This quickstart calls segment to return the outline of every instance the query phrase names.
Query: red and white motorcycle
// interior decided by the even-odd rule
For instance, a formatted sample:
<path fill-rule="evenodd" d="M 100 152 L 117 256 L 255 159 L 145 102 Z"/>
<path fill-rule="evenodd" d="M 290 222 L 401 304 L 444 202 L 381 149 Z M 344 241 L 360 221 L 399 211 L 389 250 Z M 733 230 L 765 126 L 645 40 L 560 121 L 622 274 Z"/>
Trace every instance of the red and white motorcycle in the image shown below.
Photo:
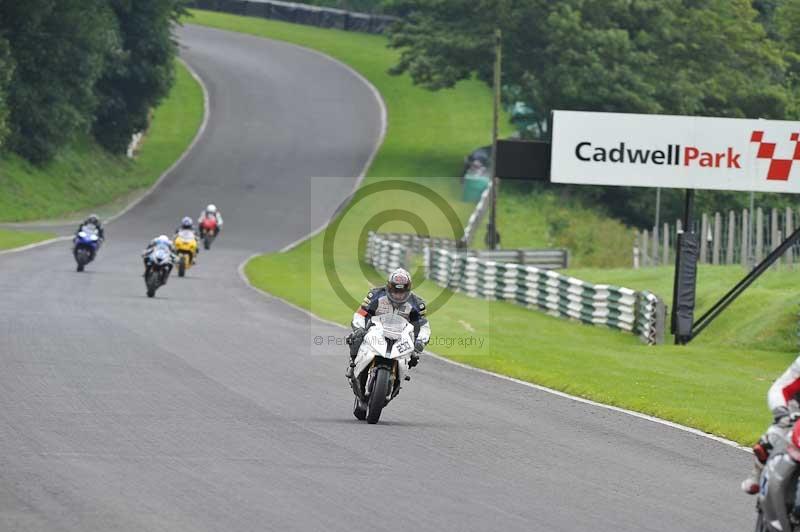
<path fill-rule="evenodd" d="M 218 226 L 216 218 L 212 217 L 204 217 L 199 224 L 199 229 L 202 240 L 203 241 L 204 249 L 209 250 L 211 245 L 218 234 Z"/>
<path fill-rule="evenodd" d="M 414 351 L 414 326 L 400 315 L 390 313 L 372 317 L 366 334 L 354 361 L 354 376 L 350 380 L 351 387 L 355 395 L 355 400 L 353 413 L 356 418 L 374 424 L 378 422 L 383 408 L 398 395 L 403 380 L 410 380 L 408 362 Z"/>

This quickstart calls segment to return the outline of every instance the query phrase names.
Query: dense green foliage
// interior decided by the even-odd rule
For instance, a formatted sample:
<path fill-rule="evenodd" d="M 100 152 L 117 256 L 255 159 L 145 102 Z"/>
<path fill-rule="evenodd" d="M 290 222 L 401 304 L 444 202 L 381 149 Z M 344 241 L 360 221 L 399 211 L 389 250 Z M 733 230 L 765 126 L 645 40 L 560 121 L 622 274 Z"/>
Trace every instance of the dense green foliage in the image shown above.
<path fill-rule="evenodd" d="M 165 95 L 172 81 L 175 46 L 170 37 L 172 24 L 181 10 L 182 0 L 9 0 L 0 0 L 0 143 L 7 135 L 7 142 L 3 147 L 36 163 L 43 163 L 53 158 L 60 149 L 80 134 L 93 128 L 104 145 L 117 152 L 124 151 L 131 134 L 146 127 L 148 111 Z"/>
<path fill-rule="evenodd" d="M 25 2 L 2 0 L 0 4 L 4 34 L 9 41 L 11 54 L 15 67 L 9 86 L 9 101 L 10 149 L 31 160 L 38 162 L 48 159 L 78 131 L 87 129 L 91 123 L 97 100 L 93 86 L 105 68 L 107 52 L 118 47 L 116 23 L 104 0 L 32 0 Z"/>
<path fill-rule="evenodd" d="M 101 144 L 111 151 L 118 153 L 125 150 L 133 134 L 146 128 L 149 110 L 157 105 L 160 100 L 167 95 L 174 78 L 174 64 L 172 60 L 175 54 L 176 47 L 171 34 L 172 25 L 183 12 L 180 4 L 174 1 L 154 0 L 108 0 L 119 21 L 123 47 L 96 87 L 101 99 L 101 104 L 98 110 L 94 127 L 95 136 Z"/>
<path fill-rule="evenodd" d="M 484 80 L 490 80 L 493 61 L 493 30 L 503 29 L 504 62 L 503 67 L 504 83 L 517 89 L 516 93 L 534 109 L 541 121 L 547 121 L 553 109 L 581 109 L 602 111 L 687 114 L 739 117 L 787 118 L 790 98 L 781 40 L 770 39 L 758 12 L 749 0 L 564 0 L 557 2 L 538 0 L 395 0 L 393 8 L 407 15 L 392 35 L 391 44 L 403 52 L 395 71 L 409 72 L 415 81 L 433 89 L 447 87 L 476 73 Z M 789 1 L 778 9 L 789 10 Z"/>
<path fill-rule="evenodd" d="M 404 17 L 391 36 L 391 45 L 402 52 L 393 73 L 409 73 L 415 82 L 431 89 L 445 88 L 475 75 L 490 83 L 495 28 L 502 29 L 504 98 L 527 102 L 545 131 L 549 131 L 550 111 L 558 109 L 789 119 L 799 118 L 798 95 L 800 64 L 800 0 L 563 0 L 555 3 L 544 0 L 391 0 L 392 11 Z M 628 223 L 641 226 L 652 223 L 654 190 L 613 187 L 560 187 L 559 194 L 580 198 L 587 204 L 599 207 Z M 749 195 L 705 192 L 698 195 L 698 208 L 711 211 L 747 206 Z M 662 212 L 665 218 L 678 217 L 681 207 L 680 193 L 671 191 L 664 194 Z M 795 200 L 771 194 L 768 205 L 779 206 Z"/>
<path fill-rule="evenodd" d="M 0 37 L 0 150 L 3 147 L 4 141 L 8 133 L 7 119 L 9 110 L 8 100 L 8 87 L 14 68 L 10 55 L 10 50 L 8 41 Z"/>

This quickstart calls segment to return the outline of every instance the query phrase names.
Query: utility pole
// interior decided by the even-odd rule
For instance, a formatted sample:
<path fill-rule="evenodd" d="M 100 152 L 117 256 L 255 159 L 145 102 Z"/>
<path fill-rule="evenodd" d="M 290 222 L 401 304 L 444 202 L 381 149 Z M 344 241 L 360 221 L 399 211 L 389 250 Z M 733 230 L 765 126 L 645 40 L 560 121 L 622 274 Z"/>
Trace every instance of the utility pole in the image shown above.
<path fill-rule="evenodd" d="M 501 73 L 502 51 L 502 36 L 500 28 L 495 30 L 495 54 L 494 77 L 494 97 L 491 168 L 491 200 L 488 241 L 490 249 L 497 249 L 498 241 L 498 234 L 496 224 L 496 209 L 498 184 L 497 171 L 497 145 L 499 130 L 499 118 L 501 99 Z"/>
<path fill-rule="evenodd" d="M 756 233 L 755 226 L 754 195 L 754 191 L 750 191 L 750 202 L 749 206 L 750 210 L 749 215 L 750 224 L 749 231 L 749 248 L 747 252 L 749 256 L 748 264 L 751 270 L 756 267 L 755 258 L 756 254 L 755 250 L 756 246 L 755 243 L 756 239 L 755 237 Z"/>
<path fill-rule="evenodd" d="M 660 227 L 660 218 L 661 196 L 661 187 L 657 188 L 656 197 L 655 223 L 655 227 L 658 228 Z"/>

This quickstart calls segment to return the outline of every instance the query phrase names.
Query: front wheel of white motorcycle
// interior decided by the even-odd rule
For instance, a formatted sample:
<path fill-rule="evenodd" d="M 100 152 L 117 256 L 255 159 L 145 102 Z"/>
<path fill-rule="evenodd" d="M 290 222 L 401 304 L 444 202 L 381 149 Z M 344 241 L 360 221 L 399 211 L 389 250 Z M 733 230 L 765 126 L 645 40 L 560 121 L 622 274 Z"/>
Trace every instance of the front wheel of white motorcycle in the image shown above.
<path fill-rule="evenodd" d="M 389 380 L 389 369 L 381 367 L 376 369 L 376 371 L 373 381 L 373 385 L 370 394 L 367 407 L 366 417 L 368 424 L 374 424 L 378 422 L 383 408 L 386 403 L 386 397 L 388 393 Z"/>

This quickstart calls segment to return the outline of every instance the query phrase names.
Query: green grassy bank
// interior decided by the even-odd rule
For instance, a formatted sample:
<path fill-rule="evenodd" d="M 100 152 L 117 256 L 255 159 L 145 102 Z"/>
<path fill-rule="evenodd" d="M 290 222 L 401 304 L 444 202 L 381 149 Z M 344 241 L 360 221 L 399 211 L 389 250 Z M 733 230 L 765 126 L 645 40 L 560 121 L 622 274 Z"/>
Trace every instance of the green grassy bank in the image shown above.
<path fill-rule="evenodd" d="M 0 228 L 0 250 L 11 249 L 50 239 L 56 236 L 52 233 L 42 232 L 20 231 L 4 229 Z"/>

